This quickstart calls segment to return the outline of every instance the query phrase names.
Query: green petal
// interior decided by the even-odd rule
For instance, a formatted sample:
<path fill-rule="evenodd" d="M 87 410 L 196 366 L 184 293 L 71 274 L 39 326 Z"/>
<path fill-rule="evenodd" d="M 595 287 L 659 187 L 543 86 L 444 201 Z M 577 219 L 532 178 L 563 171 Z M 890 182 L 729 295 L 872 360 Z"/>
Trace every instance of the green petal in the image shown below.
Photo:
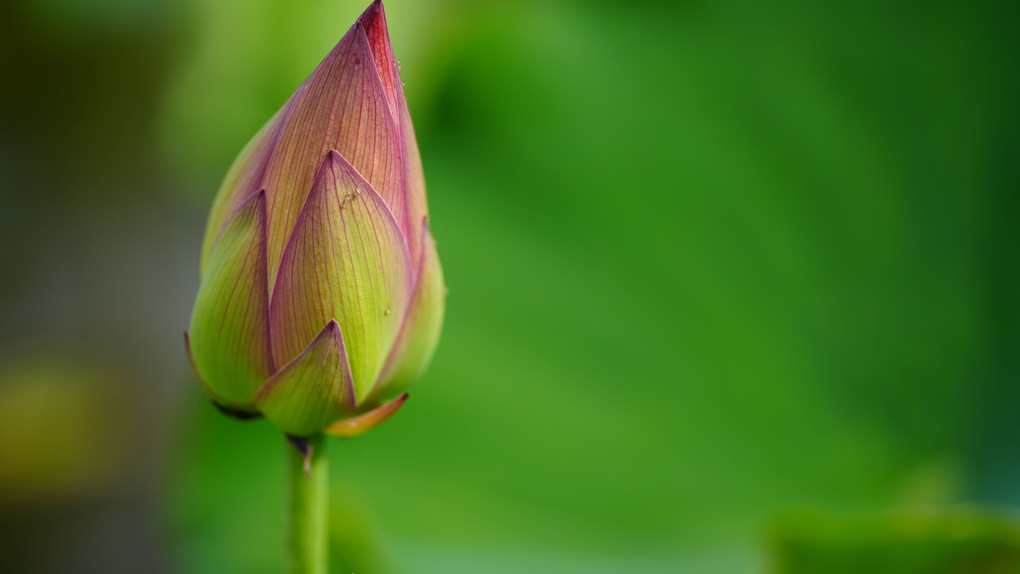
<path fill-rule="evenodd" d="M 308 436 L 316 433 L 332 421 L 354 411 L 355 400 L 349 363 L 340 325 L 331 319 L 304 351 L 283 367 L 268 381 L 256 397 L 255 404 L 268 420 L 286 433 L 297 436 Z"/>
<path fill-rule="evenodd" d="M 320 169 L 284 254 L 272 298 L 271 313 L 274 355 L 278 364 L 288 361 L 299 353 L 325 322 L 335 318 L 343 331 L 356 392 L 360 402 L 372 388 L 396 338 L 406 310 L 410 292 L 409 259 L 400 229 L 386 205 L 374 189 L 339 153 L 331 150 Z"/>
<path fill-rule="evenodd" d="M 203 388 L 212 398 L 215 406 L 225 413 L 238 418 L 248 417 L 253 418 L 261 416 L 252 405 L 235 403 L 221 396 L 204 381 L 197 367 L 192 353 L 189 333 L 185 331 L 184 336 L 186 353 L 193 372 L 197 380 Z"/>
<path fill-rule="evenodd" d="M 189 330 L 190 349 L 197 374 L 214 395 L 233 405 L 247 405 L 274 369 L 270 345 L 265 228 L 265 195 L 260 193 L 239 209 L 224 229 L 212 254 L 196 300 Z"/>
<path fill-rule="evenodd" d="M 431 235 L 428 223 L 424 222 L 422 228 L 422 245 L 424 250 L 418 273 L 414 297 L 410 305 L 403 327 L 382 375 L 379 384 L 370 397 L 370 401 L 381 400 L 393 396 L 407 388 L 419 378 L 428 365 L 438 343 L 444 318 L 446 291 L 435 242 Z"/>

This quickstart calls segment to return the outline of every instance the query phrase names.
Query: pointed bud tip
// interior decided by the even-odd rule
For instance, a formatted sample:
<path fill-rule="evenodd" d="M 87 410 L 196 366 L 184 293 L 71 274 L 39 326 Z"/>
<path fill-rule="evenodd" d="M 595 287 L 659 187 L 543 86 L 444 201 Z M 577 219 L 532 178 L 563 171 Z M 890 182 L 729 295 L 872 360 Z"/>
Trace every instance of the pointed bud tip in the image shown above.
<path fill-rule="evenodd" d="M 375 0 L 370 4 L 356 21 L 357 26 L 369 27 L 380 21 L 385 22 L 385 13 L 382 1 L 380 0 Z"/>
<path fill-rule="evenodd" d="M 385 13 L 382 2 L 376 1 L 369 5 L 356 22 L 354 28 L 363 31 L 365 39 L 372 48 L 374 53 L 377 65 L 388 65 L 387 60 L 393 59 Z"/>

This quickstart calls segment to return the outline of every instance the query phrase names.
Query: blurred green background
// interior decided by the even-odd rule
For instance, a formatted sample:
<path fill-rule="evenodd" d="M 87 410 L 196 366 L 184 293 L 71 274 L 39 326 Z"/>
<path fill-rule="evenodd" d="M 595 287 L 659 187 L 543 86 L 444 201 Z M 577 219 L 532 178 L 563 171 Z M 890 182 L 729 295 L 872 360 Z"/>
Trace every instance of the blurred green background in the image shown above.
<path fill-rule="evenodd" d="M 1019 572 L 1020 485 L 1020 200 L 1020 39 L 1014 2 L 750 1 L 388 0 L 387 13 L 424 159 L 433 223 L 450 291 L 444 336 L 433 364 L 398 417 L 364 438 L 331 442 L 334 573 L 378 574 L 463 573 Z M 211 198 L 234 155 L 308 74 L 364 8 L 365 0 L 8 0 L 0 5 L 0 570 L 10 572 L 271 574 L 282 571 L 283 439 L 265 422 L 239 423 L 216 413 L 189 374 L 181 338 L 198 284 L 199 244 Z"/>

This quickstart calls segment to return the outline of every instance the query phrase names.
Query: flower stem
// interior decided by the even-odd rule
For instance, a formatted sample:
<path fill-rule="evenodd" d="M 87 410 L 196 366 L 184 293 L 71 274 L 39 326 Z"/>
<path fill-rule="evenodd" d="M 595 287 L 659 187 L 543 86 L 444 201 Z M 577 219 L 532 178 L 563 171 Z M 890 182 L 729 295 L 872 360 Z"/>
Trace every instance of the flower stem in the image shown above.
<path fill-rule="evenodd" d="M 328 498 L 328 464 L 324 451 L 324 441 L 321 434 L 308 439 L 309 457 L 308 461 L 292 443 L 287 444 L 287 496 L 285 514 L 286 574 L 327 574 L 327 548 L 328 526 L 327 516 Z"/>

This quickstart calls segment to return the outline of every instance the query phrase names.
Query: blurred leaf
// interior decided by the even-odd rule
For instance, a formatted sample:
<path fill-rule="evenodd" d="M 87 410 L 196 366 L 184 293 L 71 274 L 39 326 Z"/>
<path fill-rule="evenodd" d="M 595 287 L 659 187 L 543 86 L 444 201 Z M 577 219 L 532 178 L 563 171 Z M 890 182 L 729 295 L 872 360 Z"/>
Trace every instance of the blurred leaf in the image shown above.
<path fill-rule="evenodd" d="M 771 573 L 778 574 L 974 574 L 1008 574 L 1020 572 L 1020 522 L 1002 513 L 971 511 L 922 511 L 870 516 L 840 516 L 811 513 L 789 516 L 776 522 L 770 532 Z"/>

